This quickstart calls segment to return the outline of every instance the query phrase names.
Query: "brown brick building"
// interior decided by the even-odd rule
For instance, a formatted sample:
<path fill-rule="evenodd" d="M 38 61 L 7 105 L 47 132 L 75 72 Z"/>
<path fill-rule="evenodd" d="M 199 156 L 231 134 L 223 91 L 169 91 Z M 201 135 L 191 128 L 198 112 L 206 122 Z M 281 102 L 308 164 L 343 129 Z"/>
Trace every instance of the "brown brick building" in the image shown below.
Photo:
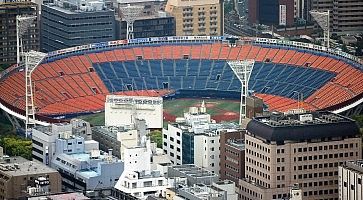
<path fill-rule="evenodd" d="M 61 177 L 59 173 L 55 170 L 37 161 L 30 161 L 24 158 L 20 157 L 2 157 L 0 160 L 0 199 L 22 199 L 30 196 L 28 193 L 29 190 L 28 187 L 35 187 L 41 185 L 42 188 L 32 190 L 38 194 L 43 188 L 50 193 L 57 193 L 61 192 Z"/>
<path fill-rule="evenodd" d="M 245 131 L 241 131 L 237 132 L 228 132 L 221 133 L 220 138 L 220 179 L 224 180 L 228 179 L 234 181 L 238 186 L 239 179 L 243 178 L 245 174 L 244 155 L 245 157 L 244 138 Z"/>

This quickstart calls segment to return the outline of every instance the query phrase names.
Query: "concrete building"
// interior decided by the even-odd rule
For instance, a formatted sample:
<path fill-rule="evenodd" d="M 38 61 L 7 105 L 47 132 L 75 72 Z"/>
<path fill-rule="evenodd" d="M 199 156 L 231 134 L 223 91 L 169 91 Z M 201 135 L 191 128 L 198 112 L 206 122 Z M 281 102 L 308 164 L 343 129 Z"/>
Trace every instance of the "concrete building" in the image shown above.
<path fill-rule="evenodd" d="M 116 39 L 115 22 L 115 18 L 114 11 L 110 9 L 106 9 L 104 0 L 93 1 L 67 0 L 55 0 L 54 3 L 50 3 L 42 5 L 41 12 L 42 12 L 41 19 L 41 50 L 45 52 L 53 51 L 70 47 L 88 44 L 108 41 Z"/>
<path fill-rule="evenodd" d="M 338 174 L 339 180 L 338 179 L 339 187 L 339 199 L 342 200 L 358 200 L 363 199 L 363 186 L 362 182 L 363 174 L 363 160 L 359 160 L 355 161 L 346 161 L 343 166 L 339 166 Z"/>
<path fill-rule="evenodd" d="M 247 132 L 245 136 L 245 163 L 246 167 L 245 178 L 239 181 L 239 192 L 242 199 L 259 199 L 264 200 L 279 199 L 287 197 L 291 186 L 297 183 L 302 191 L 304 200 L 321 199 L 338 199 L 338 166 L 344 163 L 344 161 L 360 159 L 362 157 L 360 131 L 355 121 L 339 115 L 328 112 L 313 112 L 315 113 L 292 114 L 276 114 L 266 117 L 257 117 L 250 121 L 247 127 Z"/>
<path fill-rule="evenodd" d="M 176 36 L 191 35 L 223 35 L 224 19 L 223 1 L 217 0 L 200 0 L 196 1 L 186 0 L 168 0 L 165 11 L 169 13 L 175 17 L 176 27 Z"/>
<path fill-rule="evenodd" d="M 47 165 L 49 165 L 55 154 L 56 150 L 56 142 L 57 138 L 61 135 L 66 135 L 70 136 L 72 135 L 81 137 L 88 141 L 92 140 L 92 135 L 91 128 L 89 123 L 83 120 L 77 119 L 72 119 L 70 123 L 62 123 L 52 124 L 46 127 L 40 126 L 35 127 L 32 131 L 32 158 L 37 160 Z"/>
<path fill-rule="evenodd" d="M 248 15 L 248 19 L 249 23 L 256 24 L 260 24 L 280 26 L 289 26 L 293 25 L 294 21 L 294 0 L 252 0 L 248 2 L 249 6 Z"/>
<path fill-rule="evenodd" d="M 3 65 L 8 66 L 17 63 L 17 40 L 16 17 L 17 15 L 36 16 L 38 17 L 25 33 L 23 37 L 23 42 L 24 52 L 31 50 L 39 50 L 40 47 L 39 32 L 38 6 L 34 3 L 29 1 L 21 1 L 1 2 L 0 0 L 0 66 Z"/>
<path fill-rule="evenodd" d="M 92 191 L 96 190 L 111 193 L 111 191 L 124 169 L 124 163 L 117 158 L 112 156 L 112 149 L 108 152 L 100 152 L 97 141 L 85 141 L 83 137 L 76 136 L 66 134 L 60 135 L 56 142 L 56 150 L 51 163 L 52 168 L 54 168 L 58 170 L 62 177 L 62 183 L 65 190 L 70 190 L 78 189 L 84 191 Z"/>
<path fill-rule="evenodd" d="M 29 200 L 63 200 L 67 199 L 72 200 L 89 200 L 92 198 L 89 198 L 83 195 L 82 193 L 73 192 L 71 193 L 66 193 L 56 194 L 42 195 L 35 197 L 31 197 L 27 199 Z"/>
<path fill-rule="evenodd" d="M 1 157 L 0 164 L 0 199 L 19 199 L 29 197 L 34 195 L 52 193 L 57 193 L 61 192 L 61 177 L 59 173 L 55 170 L 37 161 L 30 161 L 24 158 L 20 157 Z"/>
<path fill-rule="evenodd" d="M 154 129 L 161 129 L 163 126 L 163 101 L 162 97 L 131 96 L 107 95 L 105 105 L 105 126 L 127 126 L 135 123 L 136 119 L 144 119 L 146 122 L 147 128 Z"/>
<path fill-rule="evenodd" d="M 153 163 L 152 154 L 152 150 L 150 140 L 145 134 L 139 140 L 137 145 L 133 147 L 129 147 L 124 149 L 124 157 L 125 169 L 119 179 L 115 187 L 116 190 L 120 191 L 118 195 L 122 197 L 123 196 L 130 195 L 139 199 L 145 199 L 149 196 L 161 196 L 165 197 L 165 193 L 166 189 L 174 186 L 176 181 L 186 183 L 186 179 L 180 178 L 168 178 L 164 176 L 165 168 L 169 165 L 159 165 L 159 169 L 152 169 L 152 161 Z"/>
<path fill-rule="evenodd" d="M 157 1 L 153 0 L 141 1 L 127 0 L 123 0 L 118 2 L 118 6 L 117 13 L 118 11 L 117 24 L 118 29 L 117 38 L 120 39 L 126 39 L 127 29 L 125 18 L 120 8 L 123 7 L 127 7 L 128 5 L 135 6 L 140 6 L 144 7 L 143 11 L 137 16 L 134 22 L 133 26 L 134 38 L 162 37 L 163 36 L 175 36 L 175 21 L 174 17 L 164 11 L 165 7 L 166 1 Z"/>
<path fill-rule="evenodd" d="M 201 184 L 210 185 L 213 183 L 218 181 L 219 179 L 218 175 L 210 171 L 204 169 L 196 165 L 192 164 L 185 164 L 181 165 L 176 165 L 168 167 L 167 172 L 167 177 L 171 178 L 178 177 L 185 177 L 187 180 L 187 185 L 190 186 L 197 184 Z"/>
<path fill-rule="evenodd" d="M 245 150 L 244 137 L 245 131 L 240 131 L 238 132 L 233 132 L 229 133 L 225 132 L 222 132 L 220 138 L 220 177 L 221 180 L 232 180 L 237 186 L 241 178 L 245 177 L 245 162 L 244 164 Z"/>
<path fill-rule="evenodd" d="M 184 118 L 177 118 L 176 123 L 168 124 L 167 129 L 163 129 L 163 149 L 170 159 L 173 164 L 195 164 L 208 170 L 219 175 L 220 165 L 219 167 L 220 157 L 220 133 L 224 131 L 229 132 L 235 132 L 239 127 L 237 124 L 229 123 L 211 123 L 210 115 L 206 113 L 206 108 L 203 101 L 201 108 L 191 107 L 188 113 L 184 113 Z"/>
<path fill-rule="evenodd" d="M 311 0 L 311 10 L 325 11 L 330 10 L 330 28 L 333 33 L 337 33 L 338 35 L 347 34 L 354 34 L 363 32 L 363 4 L 361 0 L 323 0 L 325 1 L 317 0 Z"/>

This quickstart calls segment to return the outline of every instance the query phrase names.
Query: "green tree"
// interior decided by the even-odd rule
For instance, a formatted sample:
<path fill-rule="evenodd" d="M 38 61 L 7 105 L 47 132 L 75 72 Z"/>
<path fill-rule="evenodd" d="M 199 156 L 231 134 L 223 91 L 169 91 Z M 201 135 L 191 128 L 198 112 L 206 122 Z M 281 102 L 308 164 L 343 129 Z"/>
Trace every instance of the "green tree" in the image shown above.
<path fill-rule="evenodd" d="M 0 138 L 0 144 L 3 148 L 4 149 L 4 153 L 10 156 L 20 156 L 31 160 L 32 154 L 32 144 L 31 140 L 23 138 L 20 137 L 15 135 L 10 134 L 8 135 L 2 135 Z"/>
<path fill-rule="evenodd" d="M 150 131 L 150 136 L 151 142 L 155 142 L 156 143 L 158 148 L 162 148 L 162 135 L 161 131 L 156 130 L 151 132 Z"/>

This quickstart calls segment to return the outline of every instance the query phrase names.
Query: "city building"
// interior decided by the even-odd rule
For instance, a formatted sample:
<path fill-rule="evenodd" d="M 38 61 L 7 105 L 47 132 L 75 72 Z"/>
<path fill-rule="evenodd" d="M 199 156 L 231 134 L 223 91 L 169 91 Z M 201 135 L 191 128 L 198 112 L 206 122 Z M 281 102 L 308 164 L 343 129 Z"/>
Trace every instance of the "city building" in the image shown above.
<path fill-rule="evenodd" d="M 346 34 L 354 34 L 363 32 L 363 14 L 362 9 L 363 11 L 363 5 L 361 0 L 327 0 L 323 1 L 319 0 L 311 0 L 311 10 L 326 11 L 330 10 L 330 30 L 334 33 L 339 35 Z"/>
<path fill-rule="evenodd" d="M 167 177 L 171 178 L 178 177 L 185 177 L 187 180 L 187 185 L 191 185 L 200 184 L 210 185 L 214 182 L 216 182 L 219 180 L 219 176 L 216 174 L 212 172 L 202 168 L 194 164 L 184 164 L 182 165 L 177 165 L 171 166 L 167 168 Z"/>
<path fill-rule="evenodd" d="M 223 29 L 224 25 L 223 21 L 224 17 L 223 5 L 223 1 L 217 0 L 200 0 L 196 1 L 172 0 L 168 0 L 165 11 L 171 14 L 175 18 L 176 30 L 176 36 L 191 35 L 223 35 L 224 30 Z"/>
<path fill-rule="evenodd" d="M 242 199 L 259 199 L 263 200 L 280 199 L 288 196 L 291 186 L 297 184 L 302 191 L 303 199 L 307 200 L 318 199 L 338 199 L 338 166 L 343 164 L 344 161 L 360 159 L 362 156 L 362 147 L 359 128 L 355 121 L 340 115 L 327 112 L 314 112 L 312 113 L 290 114 L 282 114 L 276 113 L 266 117 L 255 117 L 247 126 L 247 132 L 245 135 L 245 178 L 240 180 L 239 185 L 239 193 Z"/>
<path fill-rule="evenodd" d="M 244 165 L 245 150 L 244 137 L 245 131 L 240 131 L 236 132 L 222 132 L 220 138 L 220 180 L 230 180 L 234 181 L 237 186 L 241 178 L 245 177 L 245 163 Z"/>
<path fill-rule="evenodd" d="M 186 183 L 186 179 L 178 177 L 169 178 L 164 176 L 164 175 L 169 164 L 160 164 L 157 168 L 159 169 L 152 169 L 152 165 L 153 159 L 152 154 L 153 154 L 151 146 L 150 139 L 145 135 L 141 135 L 138 142 L 138 146 L 130 147 L 124 149 L 124 159 L 125 167 L 123 172 L 115 186 L 115 189 L 119 191 L 116 195 L 122 197 L 130 195 L 139 199 L 145 199 L 149 196 L 161 196 L 165 197 L 165 193 L 166 189 L 174 186 L 176 181 L 182 183 Z"/>
<path fill-rule="evenodd" d="M 127 29 L 127 25 L 126 20 L 127 16 L 125 16 L 119 8 L 123 7 L 132 6 L 139 6 L 144 7 L 143 11 L 137 15 L 133 24 L 133 32 L 134 38 L 162 37 L 163 36 L 175 36 L 175 21 L 174 17 L 164 11 L 165 7 L 166 1 L 159 1 L 151 0 L 145 1 L 123 0 L 118 2 L 118 16 L 116 19 L 118 29 L 117 39 L 126 39 Z"/>
<path fill-rule="evenodd" d="M 17 63 L 17 35 L 16 16 L 37 16 L 37 17 L 22 37 L 23 45 L 23 51 L 26 52 L 30 50 L 39 50 L 40 46 L 39 33 L 38 5 L 34 3 L 29 1 L 21 1 L 1 2 L 0 0 L 0 66 L 9 66 Z"/>
<path fill-rule="evenodd" d="M 135 123 L 130 125 L 124 126 L 101 126 L 92 128 L 93 134 L 93 138 L 100 143 L 100 149 L 107 152 L 109 148 L 113 149 L 113 155 L 119 157 L 122 161 L 124 158 L 124 149 L 134 147 L 139 145 L 138 142 L 142 136 L 147 135 L 149 131 L 146 126 L 146 121 L 142 120 L 136 119 Z"/>
<path fill-rule="evenodd" d="M 92 140 L 92 135 L 91 128 L 89 123 L 83 120 L 77 119 L 73 119 L 68 123 L 58 123 L 52 124 L 48 126 L 39 126 L 35 127 L 32 131 L 32 158 L 37 160 L 47 165 L 49 165 L 55 154 L 56 148 L 56 142 L 57 138 L 61 135 L 72 135 L 81 137 L 88 141 Z"/>
<path fill-rule="evenodd" d="M 210 185 L 200 184 L 196 184 L 191 186 L 183 185 L 178 184 L 177 188 L 171 188 L 167 190 L 167 196 L 168 198 L 165 199 L 178 200 L 184 200 L 188 199 L 195 200 L 206 200 L 210 199 L 217 200 L 237 200 L 237 194 L 235 191 L 235 186 L 233 182 L 231 181 L 219 181 L 215 183 L 213 183 Z"/>
<path fill-rule="evenodd" d="M 249 23 L 256 24 L 260 24 L 280 26 L 290 26 L 294 24 L 294 0 L 253 0 L 248 3 L 249 10 L 248 11 L 248 17 Z"/>
<path fill-rule="evenodd" d="M 65 190 L 72 190 L 76 189 L 84 191 L 94 191 L 96 190 L 101 193 L 103 192 L 111 194 L 111 191 L 124 169 L 124 163 L 117 158 L 112 156 L 112 150 L 106 153 L 99 150 L 98 142 L 91 140 L 86 142 L 83 137 L 71 135 L 65 132 L 56 139 L 56 150 L 51 163 L 52 168 L 57 169 L 62 177 L 62 184 Z"/>
<path fill-rule="evenodd" d="M 84 195 L 84 194 L 77 192 L 74 192 L 70 193 L 64 193 L 58 194 L 40 195 L 35 197 L 31 197 L 27 199 L 29 200 L 63 200 L 67 199 L 70 200 L 88 200 L 92 199 L 85 196 Z"/>
<path fill-rule="evenodd" d="M 105 126 L 126 126 L 135 123 L 136 119 L 144 119 L 146 122 L 147 128 L 152 129 L 161 129 L 163 126 L 163 101 L 162 97 L 131 96 L 107 95 L 106 99 L 105 108 Z"/>
<path fill-rule="evenodd" d="M 61 177 L 59 173 L 55 170 L 37 161 L 30 161 L 24 158 L 20 157 L 13 157 L 3 156 L 0 160 L 0 199 L 19 199 L 29 197 L 35 195 L 51 193 L 57 193 L 61 192 Z"/>
<path fill-rule="evenodd" d="M 191 107 L 187 113 L 184 113 L 184 118 L 177 118 L 176 123 L 168 124 L 167 129 L 163 129 L 163 149 L 170 159 L 173 164 L 195 164 L 208 170 L 219 175 L 220 165 L 219 167 L 220 157 L 220 133 L 224 131 L 229 132 L 235 132 L 239 127 L 237 124 L 231 123 L 211 123 L 211 119 L 210 115 L 206 113 L 206 108 L 203 101 L 200 108 L 195 107 Z"/>
<path fill-rule="evenodd" d="M 363 199 L 363 186 L 362 182 L 363 174 L 363 160 L 358 160 L 354 161 L 346 161 L 343 165 L 339 166 L 338 174 L 339 180 L 338 179 L 339 187 L 339 199 L 342 200 L 358 200 Z"/>
<path fill-rule="evenodd" d="M 84 1 L 78 0 L 74 1 L 70 0 L 55 0 L 54 3 L 43 4 L 41 8 L 41 51 L 48 52 L 71 47 L 76 46 L 108 41 L 116 39 L 115 22 L 115 16 L 114 11 L 110 9 L 106 9 L 104 0 L 90 1 Z"/>

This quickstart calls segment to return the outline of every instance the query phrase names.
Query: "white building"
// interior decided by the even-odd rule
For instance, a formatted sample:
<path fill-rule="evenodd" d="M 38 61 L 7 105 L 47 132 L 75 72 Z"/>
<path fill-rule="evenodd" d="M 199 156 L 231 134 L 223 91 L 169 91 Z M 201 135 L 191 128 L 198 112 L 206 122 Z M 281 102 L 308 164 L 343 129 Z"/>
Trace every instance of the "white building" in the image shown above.
<path fill-rule="evenodd" d="M 123 152 L 124 170 L 115 186 L 115 188 L 125 194 L 129 194 L 136 197 L 140 199 L 145 199 L 150 195 L 154 196 L 158 196 L 160 195 L 165 197 L 165 193 L 166 189 L 174 186 L 174 181 L 178 180 L 180 179 L 171 179 L 164 177 L 165 169 L 169 164 L 160 165 L 156 166 L 159 170 L 153 169 L 152 159 L 154 159 L 153 154 L 153 149 L 151 145 L 150 140 L 146 135 L 142 135 L 141 138 L 138 138 L 137 145 L 134 146 L 124 147 Z M 159 161 L 163 160 L 161 155 L 158 153 L 155 160 Z M 186 181 L 185 179 L 181 179 L 181 181 Z"/>
<path fill-rule="evenodd" d="M 222 124 L 216 123 L 212 123 L 210 115 L 206 113 L 205 103 L 203 102 L 200 108 L 191 107 L 188 113 L 184 113 L 184 118 L 177 118 L 176 123 L 168 124 L 167 129 L 163 129 L 163 150 L 169 157 L 172 163 L 180 165 L 183 164 L 195 164 L 219 175 L 220 147 L 220 131 L 235 131 L 239 128 L 237 124 L 229 123 Z"/>
<path fill-rule="evenodd" d="M 339 166 L 338 173 L 339 183 L 338 181 L 339 187 L 339 199 L 342 200 L 362 200 L 363 198 L 363 186 L 362 182 L 363 176 L 363 160 L 360 160 L 356 161 L 347 161 L 343 166 Z"/>
<path fill-rule="evenodd" d="M 121 126 L 133 124 L 136 118 L 145 120 L 148 128 L 157 129 L 162 128 L 163 124 L 163 101 L 162 97 L 155 97 L 133 96 L 125 96 L 109 95 L 106 97 L 105 110 L 105 126 Z"/>

